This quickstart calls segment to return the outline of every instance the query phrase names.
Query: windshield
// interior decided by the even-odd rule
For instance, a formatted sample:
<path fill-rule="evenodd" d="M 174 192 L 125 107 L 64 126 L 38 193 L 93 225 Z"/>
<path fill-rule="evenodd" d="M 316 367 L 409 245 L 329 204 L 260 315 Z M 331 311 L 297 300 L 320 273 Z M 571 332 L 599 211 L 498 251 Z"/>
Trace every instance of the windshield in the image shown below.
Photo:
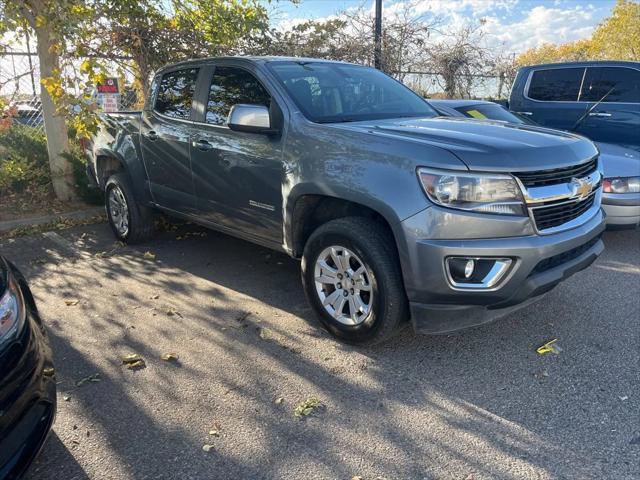
<path fill-rule="evenodd" d="M 376 69 L 361 66 L 326 62 L 307 62 L 279 61 L 268 64 L 305 116 L 314 122 L 325 123 L 408 117 L 434 117 L 438 114 L 425 100 L 400 83 Z"/>
<path fill-rule="evenodd" d="M 456 107 L 455 109 L 464 115 L 468 117 L 479 119 L 487 119 L 504 121 L 517 124 L 526 123 L 533 123 L 524 118 L 509 111 L 497 104 L 477 104 L 475 105 L 460 107 Z"/>

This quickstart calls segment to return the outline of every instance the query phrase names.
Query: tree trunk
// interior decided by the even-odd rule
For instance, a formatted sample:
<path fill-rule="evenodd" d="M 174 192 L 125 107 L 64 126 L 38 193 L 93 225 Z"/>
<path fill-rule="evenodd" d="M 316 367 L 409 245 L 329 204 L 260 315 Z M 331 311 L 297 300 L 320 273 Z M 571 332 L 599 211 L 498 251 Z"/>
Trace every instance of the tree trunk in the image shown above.
<path fill-rule="evenodd" d="M 69 150 L 69 142 L 65 118 L 57 113 L 53 100 L 42 84 L 40 90 L 45 131 L 47 139 L 47 147 L 52 183 L 55 194 L 58 199 L 65 201 L 74 200 L 76 196 L 73 187 L 73 171 L 71 163 L 61 155 Z M 54 69 L 59 68 L 59 55 L 49 50 L 53 37 L 51 27 L 47 23 L 43 26 L 34 28 L 37 39 L 37 50 L 40 67 L 40 78 L 54 77 Z"/>

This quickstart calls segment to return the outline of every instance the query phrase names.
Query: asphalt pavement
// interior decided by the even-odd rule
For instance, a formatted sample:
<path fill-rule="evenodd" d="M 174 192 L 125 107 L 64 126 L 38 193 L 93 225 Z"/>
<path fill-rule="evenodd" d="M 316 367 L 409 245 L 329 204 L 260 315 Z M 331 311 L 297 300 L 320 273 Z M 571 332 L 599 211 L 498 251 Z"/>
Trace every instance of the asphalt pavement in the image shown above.
<path fill-rule="evenodd" d="M 363 479 L 636 479 L 640 477 L 640 234 L 637 230 L 605 233 L 606 252 L 594 265 L 560 285 L 539 302 L 493 324 L 445 336 L 415 336 L 408 328 L 389 343 L 368 349 L 342 345 L 320 329 L 302 294 L 299 263 L 285 256 L 221 234 L 187 225 L 161 234 L 149 244 L 133 247 L 116 244 L 106 223 L 0 241 L 0 252 L 16 263 L 29 280 L 52 341 L 58 378 L 58 414 L 52 434 L 30 473 L 29 479 Z M 146 368 L 128 370 L 121 359 L 131 353 L 143 357 Z M 535 348 L 556 337 L 561 352 L 538 355 Z M 312 397 L 321 404 L 296 418 L 295 408 Z M 161 359 L 172 352 L 178 359 Z"/>

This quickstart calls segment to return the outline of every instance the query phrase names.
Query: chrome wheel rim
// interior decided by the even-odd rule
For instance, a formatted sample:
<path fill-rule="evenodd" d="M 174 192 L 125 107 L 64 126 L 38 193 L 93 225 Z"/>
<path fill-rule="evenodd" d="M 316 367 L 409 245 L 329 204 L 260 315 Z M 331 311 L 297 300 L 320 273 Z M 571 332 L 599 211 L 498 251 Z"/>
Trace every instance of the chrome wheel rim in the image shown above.
<path fill-rule="evenodd" d="M 118 186 L 115 186 L 109 190 L 108 199 L 108 205 L 111 221 L 117 232 L 120 236 L 124 237 L 128 234 L 129 228 L 129 212 L 127 203 L 123 193 Z"/>
<path fill-rule="evenodd" d="M 330 246 L 322 251 L 316 261 L 314 271 L 315 286 L 317 294 L 326 312 L 340 323 L 351 326 L 358 325 L 364 322 L 371 312 L 373 303 L 373 292 L 371 282 L 372 274 L 358 256 L 350 250 L 341 246 Z"/>

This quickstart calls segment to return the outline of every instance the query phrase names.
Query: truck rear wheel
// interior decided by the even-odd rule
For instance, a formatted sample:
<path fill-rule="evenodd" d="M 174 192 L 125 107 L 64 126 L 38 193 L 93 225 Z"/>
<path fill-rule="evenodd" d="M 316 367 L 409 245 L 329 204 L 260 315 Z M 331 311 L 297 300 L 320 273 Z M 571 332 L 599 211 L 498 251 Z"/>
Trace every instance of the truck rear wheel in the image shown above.
<path fill-rule="evenodd" d="M 154 229 L 154 215 L 152 209 L 136 202 L 128 177 L 125 173 L 120 172 L 114 174 L 107 180 L 105 190 L 105 204 L 109 223 L 116 237 L 120 240 L 130 244 L 141 243 L 152 237 Z"/>
<path fill-rule="evenodd" d="M 348 343 L 364 345 L 380 343 L 393 336 L 408 317 L 408 304 L 402 280 L 401 270 L 392 237 L 382 226 L 371 220 L 360 217 L 348 217 L 331 221 L 321 226 L 311 235 L 304 249 L 302 265 L 302 281 L 307 298 L 324 327 L 337 338 Z"/>

